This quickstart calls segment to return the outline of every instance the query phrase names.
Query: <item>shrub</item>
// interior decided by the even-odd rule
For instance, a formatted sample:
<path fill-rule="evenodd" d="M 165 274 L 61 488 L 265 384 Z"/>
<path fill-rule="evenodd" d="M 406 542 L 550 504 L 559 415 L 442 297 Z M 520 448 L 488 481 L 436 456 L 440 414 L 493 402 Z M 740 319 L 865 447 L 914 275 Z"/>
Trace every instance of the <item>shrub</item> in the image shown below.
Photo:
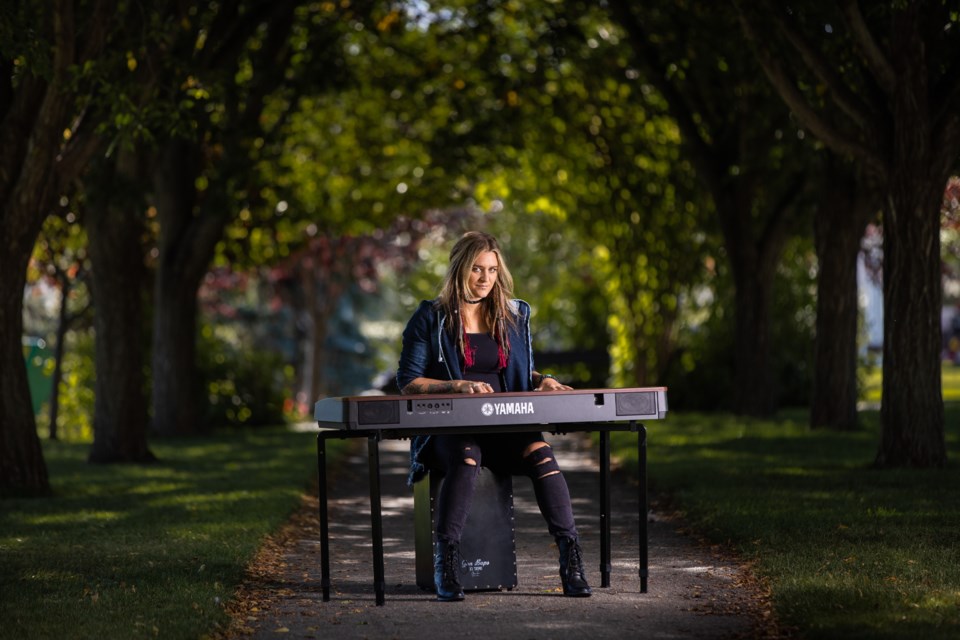
<path fill-rule="evenodd" d="M 291 396 L 293 369 L 284 362 L 281 354 L 255 348 L 245 340 L 225 336 L 224 327 L 215 328 L 204 326 L 198 345 L 198 360 L 206 394 L 207 406 L 204 420 L 207 427 L 230 426 L 257 426 L 284 423 L 284 401 Z"/>

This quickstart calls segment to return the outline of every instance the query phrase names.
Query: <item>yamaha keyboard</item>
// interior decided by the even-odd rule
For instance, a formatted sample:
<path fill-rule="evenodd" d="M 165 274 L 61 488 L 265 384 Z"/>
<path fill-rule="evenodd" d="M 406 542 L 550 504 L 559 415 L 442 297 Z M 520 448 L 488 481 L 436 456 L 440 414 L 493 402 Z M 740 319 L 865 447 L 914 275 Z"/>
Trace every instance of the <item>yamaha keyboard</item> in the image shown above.
<path fill-rule="evenodd" d="M 376 605 L 385 604 L 385 581 L 379 450 L 380 439 L 405 439 L 413 436 L 443 433 L 518 432 L 549 431 L 555 433 L 599 431 L 599 530 L 601 587 L 609 587 L 611 570 L 610 499 L 610 431 L 629 431 L 637 434 L 637 476 L 640 592 L 646 594 L 648 577 L 647 482 L 646 430 L 643 421 L 665 419 L 667 412 L 666 388 L 585 389 L 565 391 L 470 394 L 433 394 L 427 395 L 330 397 L 316 401 L 314 415 L 319 427 L 317 442 L 322 601 L 329 601 L 331 590 L 326 440 L 332 438 L 367 438 L 374 587 Z"/>
<path fill-rule="evenodd" d="M 558 425 L 576 423 L 594 423 L 664 419 L 667 412 L 666 388 L 661 387 L 650 388 L 594 389 L 562 391 L 471 394 L 432 394 L 428 395 L 331 397 L 316 402 L 314 416 L 321 429 L 372 430 L 416 430 L 461 427 L 500 427 L 516 425 Z"/>

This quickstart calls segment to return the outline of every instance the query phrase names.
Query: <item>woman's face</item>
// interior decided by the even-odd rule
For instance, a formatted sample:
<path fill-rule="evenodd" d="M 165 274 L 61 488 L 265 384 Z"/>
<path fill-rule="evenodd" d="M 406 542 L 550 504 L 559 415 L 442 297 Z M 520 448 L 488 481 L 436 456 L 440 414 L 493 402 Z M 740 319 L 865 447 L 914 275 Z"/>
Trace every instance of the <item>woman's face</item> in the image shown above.
<path fill-rule="evenodd" d="M 493 289 L 498 277 L 499 262 L 496 253 L 492 251 L 488 251 L 480 254 L 473 263 L 468 281 L 468 296 L 473 300 L 485 298 Z"/>

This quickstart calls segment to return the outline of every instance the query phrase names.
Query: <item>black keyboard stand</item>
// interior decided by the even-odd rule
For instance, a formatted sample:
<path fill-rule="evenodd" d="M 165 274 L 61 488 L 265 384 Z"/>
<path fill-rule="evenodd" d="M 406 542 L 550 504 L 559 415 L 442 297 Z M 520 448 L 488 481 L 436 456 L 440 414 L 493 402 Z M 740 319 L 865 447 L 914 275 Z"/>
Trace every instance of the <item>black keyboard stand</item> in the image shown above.
<path fill-rule="evenodd" d="M 401 432 L 386 430 L 344 430 L 327 428 L 320 431 L 317 442 L 322 601 L 330 601 L 330 568 L 328 494 L 326 454 L 326 440 L 332 438 L 367 437 L 373 557 L 374 586 L 376 605 L 385 605 L 385 581 L 379 452 L 379 441 L 385 438 L 408 438 L 416 434 L 470 432 L 470 428 L 456 429 L 451 428 L 415 430 L 405 429 Z M 518 425 L 501 428 L 505 431 L 548 431 L 562 434 L 574 432 L 599 431 L 600 515 L 600 561 L 601 587 L 609 588 L 612 569 L 611 556 L 610 499 L 611 470 L 610 465 L 610 432 L 615 431 L 634 431 L 638 436 L 639 564 L 640 592 L 646 594 L 648 578 L 648 525 L 647 448 L 646 427 L 635 420 L 624 423 L 584 423 L 557 425 Z M 483 432 L 492 431 L 488 426 Z"/>

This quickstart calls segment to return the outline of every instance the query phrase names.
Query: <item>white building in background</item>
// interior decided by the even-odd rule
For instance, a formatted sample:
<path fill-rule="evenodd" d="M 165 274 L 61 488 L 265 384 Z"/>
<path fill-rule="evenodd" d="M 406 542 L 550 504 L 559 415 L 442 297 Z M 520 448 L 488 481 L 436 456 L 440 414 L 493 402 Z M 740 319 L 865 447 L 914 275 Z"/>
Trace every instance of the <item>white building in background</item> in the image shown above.
<path fill-rule="evenodd" d="M 872 351 L 882 354 L 883 336 L 883 296 L 882 289 L 879 283 L 875 282 L 865 265 L 862 252 L 857 259 L 857 277 L 860 308 L 863 314 L 866 334 L 866 341 L 861 347 L 861 352 Z"/>
<path fill-rule="evenodd" d="M 861 356 L 871 351 L 879 357 L 882 353 L 883 341 L 883 324 L 884 318 L 882 285 L 875 281 L 864 261 L 863 252 L 857 258 L 857 270 L 859 305 L 864 318 L 865 342 L 860 347 Z M 946 274 L 943 283 L 943 294 L 944 304 L 941 311 L 941 323 L 943 358 L 960 365 L 960 280 Z"/>

